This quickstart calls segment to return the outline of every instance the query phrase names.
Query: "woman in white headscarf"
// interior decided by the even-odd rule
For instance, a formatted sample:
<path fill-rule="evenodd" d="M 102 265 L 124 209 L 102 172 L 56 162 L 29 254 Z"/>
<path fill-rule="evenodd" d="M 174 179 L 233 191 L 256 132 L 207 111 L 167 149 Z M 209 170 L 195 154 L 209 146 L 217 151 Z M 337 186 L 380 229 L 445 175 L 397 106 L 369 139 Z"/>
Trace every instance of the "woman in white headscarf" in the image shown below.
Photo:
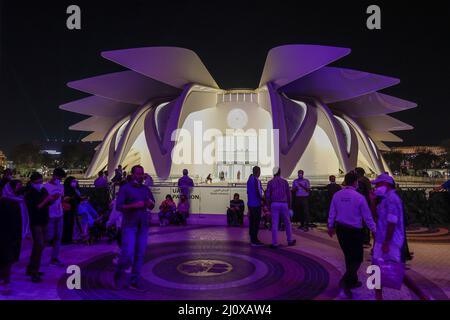
<path fill-rule="evenodd" d="M 18 195 L 16 194 L 13 186 L 12 187 L 12 182 L 17 180 L 14 180 L 6 184 L 2 191 L 2 196 L 18 202 L 20 206 L 21 210 L 22 226 L 22 236 L 23 238 L 27 237 L 28 238 L 31 234 L 30 230 L 29 221 L 28 211 L 24 200 L 24 196 L 22 195 Z"/>

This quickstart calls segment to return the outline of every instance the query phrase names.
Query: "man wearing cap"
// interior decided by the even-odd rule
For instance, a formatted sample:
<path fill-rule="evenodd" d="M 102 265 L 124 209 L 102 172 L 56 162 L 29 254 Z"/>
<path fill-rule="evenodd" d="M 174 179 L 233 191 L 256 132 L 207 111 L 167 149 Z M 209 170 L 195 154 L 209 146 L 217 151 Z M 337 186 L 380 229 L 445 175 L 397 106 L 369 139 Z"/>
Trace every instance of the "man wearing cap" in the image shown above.
<path fill-rule="evenodd" d="M 266 201 L 271 210 L 272 220 L 272 243 L 271 248 L 278 248 L 278 225 L 281 216 L 285 224 L 288 246 L 294 246 L 297 240 L 292 239 L 292 230 L 289 211 L 291 208 L 291 193 L 288 182 L 281 177 L 281 171 L 279 167 L 275 167 L 273 170 L 274 178 L 268 183 L 266 193 Z"/>
<path fill-rule="evenodd" d="M 363 243 L 364 239 L 363 220 L 371 231 L 375 233 L 376 227 L 371 212 L 365 199 L 361 194 L 356 191 L 358 184 L 358 178 L 354 171 L 346 174 L 344 181 L 345 187 L 334 195 L 330 208 L 328 222 L 328 233 L 331 238 L 336 232 L 339 243 L 345 258 L 346 271 L 341 280 L 340 283 L 347 297 L 352 298 L 352 294 L 351 289 L 359 287 L 363 284 L 358 279 L 358 271 L 363 259 L 364 254 Z"/>
<path fill-rule="evenodd" d="M 378 221 L 377 222 L 377 232 L 375 238 L 375 242 L 373 250 L 373 260 L 375 264 L 379 259 L 388 260 L 396 262 L 401 262 L 401 250 L 405 240 L 403 205 L 401 200 L 395 190 L 395 183 L 393 178 L 387 174 L 381 174 L 371 183 L 375 185 L 375 195 L 382 200 L 377 206 Z M 376 290 L 377 299 L 382 299 L 382 294 L 381 290 Z"/>

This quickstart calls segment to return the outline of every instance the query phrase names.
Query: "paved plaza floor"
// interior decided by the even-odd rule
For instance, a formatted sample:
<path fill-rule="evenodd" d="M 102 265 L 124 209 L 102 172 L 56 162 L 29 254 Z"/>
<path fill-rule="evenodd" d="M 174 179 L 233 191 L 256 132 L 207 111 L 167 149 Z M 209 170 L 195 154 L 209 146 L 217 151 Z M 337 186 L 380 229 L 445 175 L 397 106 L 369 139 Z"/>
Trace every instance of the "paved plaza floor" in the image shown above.
<path fill-rule="evenodd" d="M 34 284 L 24 275 L 31 247 L 31 240 L 25 240 L 20 261 L 14 265 L 12 279 L 12 296 L 0 296 L 0 299 L 23 299 L 27 300 L 42 299 L 54 300 L 109 299 L 193 300 L 201 299 L 226 300 L 280 299 L 287 300 L 312 299 L 346 299 L 339 290 L 338 283 L 344 270 L 343 257 L 336 239 L 328 237 L 323 228 L 314 229 L 307 233 L 294 229 L 297 246 L 287 247 L 285 233 L 281 232 L 279 236 L 281 247 L 272 250 L 269 246 L 255 248 L 249 245 L 248 230 L 244 227 L 228 227 L 218 224 L 216 220 L 203 219 L 202 224 L 193 218 L 189 226 L 151 226 L 142 275 L 145 286 L 149 289 L 143 294 L 128 289 L 113 290 L 112 279 L 114 269 L 113 260 L 118 250 L 116 244 L 109 244 L 105 241 L 92 245 L 63 245 L 60 258 L 67 265 L 79 265 L 81 269 L 81 290 L 68 290 L 66 268 L 48 266 L 50 249 L 45 249 L 42 269 L 45 273 L 42 284 Z M 438 232 L 434 237 L 420 230 L 411 235 L 410 247 L 414 254 L 414 260 L 408 264 L 407 275 L 410 283 L 397 290 L 385 289 L 385 300 L 414 300 L 426 297 L 430 299 L 448 299 L 450 295 L 450 241 L 428 241 L 433 238 L 440 237 Z M 374 292 L 364 286 L 354 290 L 354 300 L 374 300 Z M 367 277 L 366 270 L 370 262 L 370 253 L 366 250 L 364 263 L 360 270 L 360 280 L 365 284 Z M 260 240 L 269 245 L 272 233 L 268 230 L 260 230 Z"/>

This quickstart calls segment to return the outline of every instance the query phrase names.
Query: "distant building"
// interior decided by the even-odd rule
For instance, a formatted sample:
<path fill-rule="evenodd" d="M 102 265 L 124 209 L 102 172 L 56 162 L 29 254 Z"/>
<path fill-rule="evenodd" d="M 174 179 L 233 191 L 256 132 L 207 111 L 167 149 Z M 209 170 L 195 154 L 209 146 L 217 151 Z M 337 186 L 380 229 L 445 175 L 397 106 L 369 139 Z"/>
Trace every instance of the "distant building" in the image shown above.
<path fill-rule="evenodd" d="M 7 159 L 4 153 L 0 150 L 0 167 L 3 168 L 7 166 Z"/>
<path fill-rule="evenodd" d="M 420 153 L 432 153 L 433 155 L 440 156 L 445 155 L 447 152 L 445 148 L 444 147 L 436 146 L 403 146 L 401 147 L 395 147 L 391 148 L 391 152 L 396 152 L 401 153 L 407 155 L 414 155 Z"/>
<path fill-rule="evenodd" d="M 47 141 L 42 143 L 40 153 L 43 154 L 47 154 L 51 156 L 57 156 L 61 155 L 61 151 L 64 143 L 63 141 L 55 140 L 56 141 L 49 140 Z"/>
<path fill-rule="evenodd" d="M 45 154 L 47 154 L 53 156 L 57 156 L 61 155 L 61 152 L 60 151 L 47 149 L 48 150 L 41 150 L 40 153 Z"/>

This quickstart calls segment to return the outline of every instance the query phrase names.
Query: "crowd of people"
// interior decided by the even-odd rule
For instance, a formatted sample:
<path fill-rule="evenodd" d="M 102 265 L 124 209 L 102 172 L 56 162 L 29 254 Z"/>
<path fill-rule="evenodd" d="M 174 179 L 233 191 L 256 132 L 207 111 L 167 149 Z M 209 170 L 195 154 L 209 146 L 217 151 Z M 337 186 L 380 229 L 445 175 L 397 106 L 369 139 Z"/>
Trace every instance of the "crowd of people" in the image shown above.
<path fill-rule="evenodd" d="M 94 184 L 94 193 L 89 195 L 81 193 L 78 180 L 60 168 L 54 169 L 51 179 L 46 183 L 41 173 L 33 172 L 26 184 L 14 178 L 10 169 L 5 170 L 0 182 L 0 285 L 3 293 L 9 293 L 12 265 L 19 260 L 22 240 L 26 238 L 32 238 L 32 248 L 26 272 L 32 282 L 39 283 L 44 275 L 41 271 L 42 254 L 46 247 L 51 247 L 49 265 L 54 266 L 65 266 L 60 259 L 61 245 L 79 243 L 90 244 L 106 235 L 111 241 L 117 240 L 118 254 L 115 260 L 116 270 L 114 277 L 115 288 L 120 289 L 126 286 L 139 291 L 144 291 L 140 278 L 148 236 L 148 230 L 152 211 L 156 205 L 151 189 L 154 180 L 137 164 L 127 174 L 119 165 L 110 183 L 107 172 L 99 172 Z M 336 234 L 345 258 L 346 271 L 340 282 L 345 294 L 351 298 L 353 289 L 362 285 L 358 278 L 358 270 L 363 260 L 364 246 L 370 246 L 374 263 L 383 260 L 401 263 L 412 258 L 406 243 L 403 204 L 396 192 L 395 180 L 386 172 L 371 182 L 360 167 L 346 174 L 342 185 L 336 184 L 336 176 L 330 176 L 327 187 L 329 199 L 328 234 L 332 237 Z M 256 165 L 246 183 L 250 245 L 254 247 L 265 246 L 258 237 L 261 224 L 271 230 L 272 238 L 270 248 L 279 248 L 279 231 L 286 231 L 287 246 L 296 246 L 292 230 L 292 222 L 299 222 L 299 229 L 307 233 L 311 225 L 309 218 L 309 199 L 311 192 L 311 185 L 303 170 L 298 170 L 298 178 L 290 184 L 282 175 L 281 167 L 273 168 L 273 176 L 264 190 L 260 179 L 261 169 Z M 160 226 L 173 225 L 186 225 L 190 210 L 190 196 L 194 183 L 185 168 L 182 177 L 178 180 L 179 200 L 177 204 L 171 195 L 167 195 L 160 205 L 158 215 Z M 236 192 L 227 209 L 227 223 L 232 226 L 244 226 L 245 203 Z M 440 188 L 448 190 L 450 184 L 447 180 Z M 131 280 L 127 281 L 125 270 L 130 270 Z M 382 299 L 382 290 L 377 290 L 377 298 Z"/>
<path fill-rule="evenodd" d="M 19 260 L 23 239 L 32 239 L 32 248 L 26 273 L 34 284 L 41 282 L 44 273 L 40 271 L 41 267 L 42 254 L 46 247 L 51 247 L 49 266 L 61 267 L 65 265 L 60 259 L 61 246 L 67 244 L 90 244 L 105 237 L 111 242 L 116 240 L 118 245 L 117 270 L 116 279 L 120 286 L 121 273 L 132 261 L 133 267 L 133 279 L 138 278 L 143 256 L 143 251 L 147 243 L 148 229 L 151 211 L 156 205 L 150 187 L 154 186 L 152 177 L 145 173 L 141 166 L 134 166 L 128 175 L 119 165 L 110 181 L 108 181 L 108 172 L 104 171 L 99 172 L 92 190 L 83 195 L 76 177 L 66 176 L 66 172 L 60 168 L 54 169 L 51 179 L 45 183 L 43 175 L 37 172 L 32 173 L 24 186 L 21 180 L 14 179 L 11 169 L 4 170 L 0 183 L 0 291 L 5 294 L 10 294 L 11 271 L 13 264 Z M 186 226 L 189 215 L 189 199 L 193 181 L 185 169 L 178 183 L 180 194 L 177 205 L 170 194 L 159 206 L 158 216 L 162 227 L 169 224 Z M 139 289 L 138 280 L 131 282 L 131 287 Z"/>
<path fill-rule="evenodd" d="M 17 261 L 20 255 L 22 238 L 32 238 L 33 242 L 32 250 L 27 268 L 26 275 L 30 277 L 32 282 L 39 283 L 43 274 L 40 270 L 42 253 L 46 246 L 51 246 L 51 257 L 49 262 L 51 266 L 62 266 L 59 256 L 61 245 L 81 241 L 87 237 L 90 228 L 100 217 L 89 201 L 89 198 L 81 195 L 77 179 L 71 176 L 67 177 L 64 169 L 56 168 L 51 178 L 46 184 L 41 173 L 35 172 L 30 175 L 29 180 L 24 186 L 20 180 L 13 179 L 11 170 L 5 170 L 0 186 L 0 209 L 1 213 L 0 234 L 0 280 L 5 292 L 8 291 L 12 264 Z"/>
<path fill-rule="evenodd" d="M 375 180 L 371 181 L 366 177 L 364 169 L 357 168 L 346 174 L 342 185 L 337 185 L 335 176 L 329 176 L 329 183 L 326 187 L 329 197 L 328 234 L 331 238 L 336 234 L 345 259 L 346 270 L 340 282 L 340 286 L 347 297 L 352 298 L 352 289 L 360 287 L 362 283 L 358 279 L 358 271 L 363 261 L 364 247 L 371 247 L 371 251 L 373 263 L 383 267 L 390 263 L 402 265 L 413 257 L 407 246 L 403 204 L 396 192 L 396 185 L 394 179 L 387 173 L 380 174 Z M 305 178 L 303 169 L 298 171 L 298 176 L 289 187 L 288 181 L 281 177 L 281 170 L 278 166 L 273 169 L 273 179 L 268 182 L 266 190 L 263 190 L 262 185 L 259 179 L 261 171 L 259 167 L 255 166 L 247 182 L 250 245 L 256 247 L 265 246 L 257 237 L 262 219 L 265 227 L 269 216 L 272 233 L 272 242 L 269 248 L 278 249 L 278 232 L 283 229 L 286 233 L 287 246 L 294 246 L 296 242 L 292 235 L 292 222 L 296 221 L 300 223 L 299 229 L 308 232 L 310 227 L 309 216 L 309 200 L 311 189 L 309 180 Z M 383 299 L 382 288 L 376 290 L 376 299 Z M 228 216 L 232 217 L 233 210 L 229 209 Z M 441 188 L 446 188 L 447 182 Z M 279 228 L 282 222 L 284 227 Z M 237 194 L 234 199 L 239 199 Z"/>

